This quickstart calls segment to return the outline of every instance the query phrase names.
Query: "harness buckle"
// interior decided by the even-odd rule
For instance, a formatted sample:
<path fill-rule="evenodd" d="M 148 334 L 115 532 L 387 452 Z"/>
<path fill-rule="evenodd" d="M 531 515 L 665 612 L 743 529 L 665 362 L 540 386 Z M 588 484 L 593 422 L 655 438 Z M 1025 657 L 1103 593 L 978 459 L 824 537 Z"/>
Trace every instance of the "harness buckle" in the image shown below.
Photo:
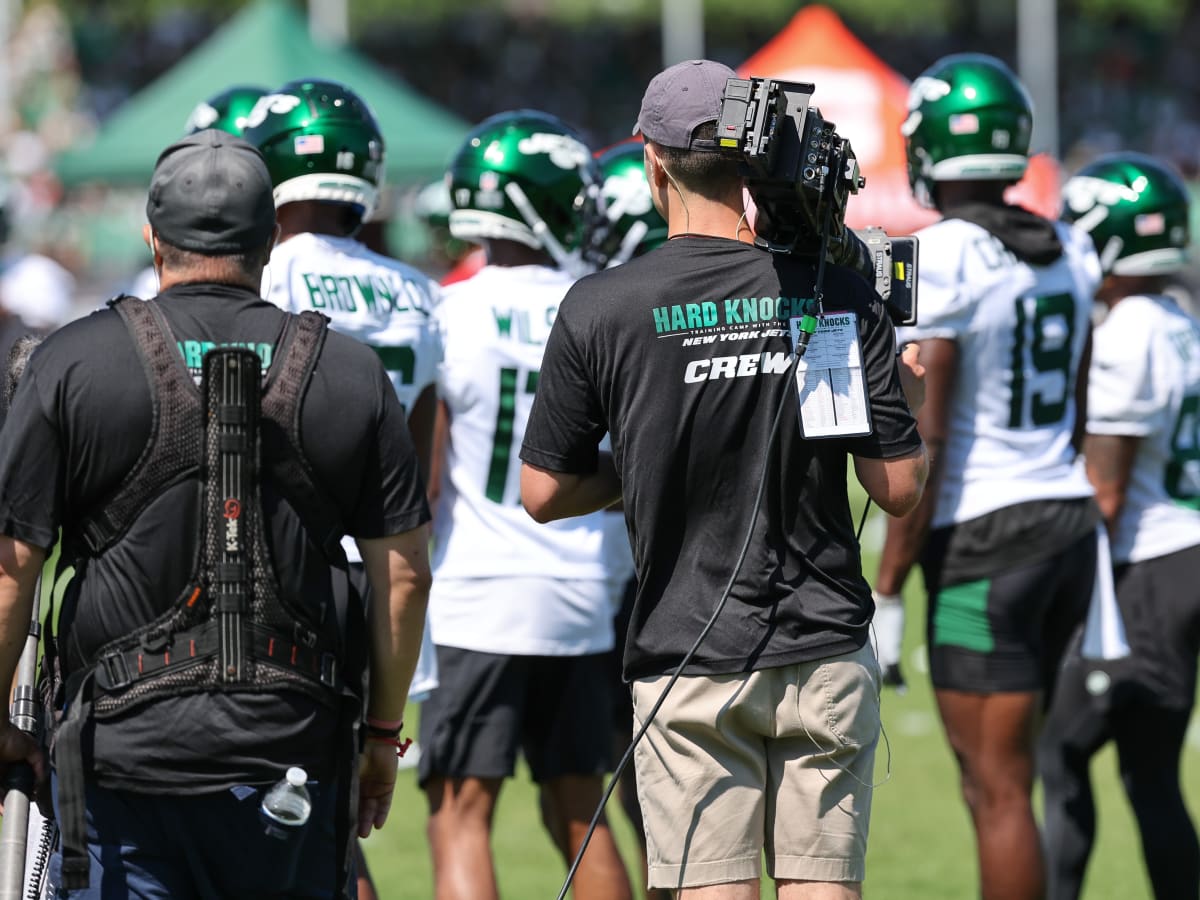
<path fill-rule="evenodd" d="M 150 631 L 143 634 L 140 639 L 140 644 L 143 650 L 152 654 L 160 653 L 167 649 L 171 642 L 171 634 L 160 631 Z"/>
<path fill-rule="evenodd" d="M 323 653 L 320 659 L 320 682 L 324 685 L 332 688 L 336 686 L 337 676 L 337 660 L 333 653 Z"/>
<path fill-rule="evenodd" d="M 103 668 L 108 683 L 108 687 L 112 689 L 121 689 L 133 683 L 134 678 L 122 653 L 116 652 L 103 657 L 98 662 Z"/>

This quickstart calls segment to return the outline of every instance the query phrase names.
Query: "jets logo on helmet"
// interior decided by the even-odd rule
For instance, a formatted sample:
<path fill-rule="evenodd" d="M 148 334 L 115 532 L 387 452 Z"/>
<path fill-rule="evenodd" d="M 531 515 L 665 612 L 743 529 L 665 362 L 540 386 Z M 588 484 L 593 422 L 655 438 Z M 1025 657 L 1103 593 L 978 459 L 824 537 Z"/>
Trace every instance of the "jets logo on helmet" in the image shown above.
<path fill-rule="evenodd" d="M 567 135 L 538 132 L 518 142 L 518 150 L 525 155 L 545 154 L 552 163 L 562 169 L 576 169 L 586 165 L 591 156 L 588 149 L 579 141 Z"/>
<path fill-rule="evenodd" d="M 276 206 L 308 200 L 347 204 L 356 208 L 361 218 L 367 219 L 377 204 L 384 171 L 384 143 L 378 124 L 364 100 L 344 85 L 329 81 L 302 79 L 287 84 L 260 99 L 246 117 L 245 138 L 262 152 L 273 181 Z"/>
<path fill-rule="evenodd" d="M 216 128 L 238 136 L 242 135 L 249 115 L 259 101 L 268 92 L 263 88 L 239 85 L 232 87 L 198 104 L 192 111 L 185 124 L 184 130 L 187 135 L 210 128 Z"/>
<path fill-rule="evenodd" d="M 917 77 L 910 87 L 908 98 L 908 110 L 917 112 L 922 103 L 936 101 L 951 94 L 951 85 L 943 79 L 923 75 Z"/>
<path fill-rule="evenodd" d="M 203 100 L 192 112 L 185 125 L 185 129 L 188 133 L 208 129 L 219 117 L 219 111 Z"/>
<path fill-rule="evenodd" d="M 602 192 L 605 202 L 606 210 L 611 210 L 617 213 L 641 216 L 653 210 L 652 199 L 644 175 L 639 178 L 636 173 L 623 172 L 608 175 L 603 182 Z"/>
<path fill-rule="evenodd" d="M 495 115 L 473 128 L 449 165 L 446 182 L 454 205 L 448 220 L 452 236 L 469 242 L 494 239 L 515 241 L 550 254 L 560 267 L 580 273 L 589 268 L 581 258 L 600 211 L 599 173 L 584 142 L 571 128 L 554 116 L 531 110 L 518 110 Z"/>
<path fill-rule="evenodd" d="M 1138 193 L 1128 186 L 1103 179 L 1084 175 L 1080 175 L 1069 179 L 1063 188 L 1064 216 L 1074 221 L 1077 226 L 1090 233 L 1094 228 L 1108 217 L 1111 207 L 1121 202 L 1137 202 Z"/>
<path fill-rule="evenodd" d="M 301 98 L 290 94 L 271 93 L 260 98 L 246 117 L 245 128 L 252 128 L 261 125 L 269 115 L 285 115 L 293 110 L 301 104 Z"/>
<path fill-rule="evenodd" d="M 907 140 L 910 183 L 919 202 L 932 207 L 935 182 L 958 180 L 1019 180 L 1027 166 L 1032 123 L 1032 106 L 1028 93 L 1008 67 L 995 58 L 981 54 L 957 54 L 941 59 L 913 82 L 909 94 L 909 113 L 901 129 Z"/>
<path fill-rule="evenodd" d="M 1137 153 L 1117 153 L 1100 157 L 1067 181 L 1063 189 L 1064 206 L 1063 218 L 1090 233 L 1098 251 L 1104 272 L 1119 275 L 1149 275 L 1176 272 L 1186 264 L 1186 250 L 1189 243 L 1189 194 L 1181 177 L 1165 164 L 1151 157 Z"/>

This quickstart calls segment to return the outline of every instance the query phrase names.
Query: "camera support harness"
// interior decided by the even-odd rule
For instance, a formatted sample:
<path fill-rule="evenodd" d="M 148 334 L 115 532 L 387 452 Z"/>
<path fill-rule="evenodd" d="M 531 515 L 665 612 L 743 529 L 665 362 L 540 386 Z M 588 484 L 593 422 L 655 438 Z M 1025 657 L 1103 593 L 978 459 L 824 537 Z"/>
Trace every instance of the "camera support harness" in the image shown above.
<path fill-rule="evenodd" d="M 63 886 L 74 890 L 88 885 L 82 738 L 87 721 L 112 717 L 153 701 L 191 693 L 285 690 L 298 691 L 357 720 L 361 705 L 361 670 L 346 661 L 346 642 L 310 612 L 281 594 L 269 552 L 259 491 L 264 473 L 296 509 L 306 528 L 335 566 L 346 564 L 337 541 L 343 530 L 335 507 L 313 480 L 299 441 L 299 407 L 324 340 L 327 320 L 314 312 L 288 318 L 263 391 L 261 360 L 252 350 L 218 347 L 205 354 L 199 392 L 184 365 L 163 315 L 154 302 L 122 297 L 112 303 L 133 336 L 150 384 L 154 412 L 151 437 L 133 471 L 118 490 L 78 525 L 73 542 L 93 556 L 115 543 L 152 499 L 169 486 L 197 474 L 202 485 L 198 566 L 181 594 L 162 615 L 100 648 L 85 667 L 69 674 L 66 687 L 67 711 L 55 741 L 63 837 Z M 356 790 L 352 772 L 341 772 L 341 790 Z"/>

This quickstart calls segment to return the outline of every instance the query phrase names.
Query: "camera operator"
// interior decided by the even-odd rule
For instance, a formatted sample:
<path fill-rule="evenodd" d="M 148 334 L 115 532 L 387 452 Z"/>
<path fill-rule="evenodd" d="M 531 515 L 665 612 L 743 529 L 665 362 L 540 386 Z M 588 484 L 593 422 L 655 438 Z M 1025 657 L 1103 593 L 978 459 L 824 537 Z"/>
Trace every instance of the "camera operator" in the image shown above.
<path fill-rule="evenodd" d="M 873 604 L 860 564 L 846 492 L 847 453 L 870 496 L 891 514 L 912 509 L 922 492 L 927 460 L 900 383 L 892 328 L 880 300 L 857 274 L 829 266 L 824 282 L 825 310 L 844 310 L 857 327 L 873 429 L 866 437 L 802 440 L 794 408 L 789 322 L 814 294 L 814 265 L 757 248 L 744 222 L 743 181 L 736 159 L 715 152 L 714 131 L 730 69 L 710 61 L 687 61 L 659 73 L 646 89 L 637 123 L 655 205 L 668 221 L 669 239 L 660 249 L 576 283 L 559 310 L 546 350 L 522 452 L 521 501 L 539 522 L 581 515 L 622 498 L 637 566 L 638 592 L 625 648 L 624 676 L 632 682 L 636 722 L 641 724 L 719 604 L 728 603 L 655 716 L 635 759 L 647 835 L 650 886 L 676 889 L 680 898 L 757 898 L 762 850 L 783 899 L 860 896 L 879 721 L 879 671 L 867 639 Z M 597 450 L 605 431 L 612 432 L 612 455 Z"/>
<path fill-rule="evenodd" d="M 76 567 L 58 618 L 59 648 L 67 701 L 54 737 L 55 804 L 64 844 L 49 865 L 55 896 L 343 897 L 346 850 L 353 829 L 364 837 L 388 816 L 396 774 L 396 737 L 378 722 L 400 720 L 418 651 L 429 582 L 425 491 L 398 400 L 377 356 L 312 316 L 291 317 L 259 298 L 262 271 L 278 233 L 270 176 L 260 151 L 238 138 L 211 128 L 185 138 L 161 152 L 151 182 L 144 236 L 153 253 L 162 291 L 150 302 L 126 298 L 50 335 L 29 361 L 0 440 L 0 672 L 8 684 L 29 627 L 31 598 L 44 557 L 62 530 L 63 559 Z M 302 766 L 310 776 L 311 817 L 284 841 L 264 830 L 260 795 L 290 766 Z M 370 632 L 358 599 L 346 591 L 345 562 L 331 560 L 332 534 L 354 534 L 372 586 Z M 262 403 L 228 396 L 212 361 L 240 368 L 255 385 L 269 355 Z M 28 758 L 28 746 L 0 713 L 0 759 Z M 204 370 L 198 392 L 189 363 L 193 346 Z M 363 711 L 363 667 L 369 667 L 371 694 Z M 358 720 L 365 711 L 367 738 L 358 741 Z"/>

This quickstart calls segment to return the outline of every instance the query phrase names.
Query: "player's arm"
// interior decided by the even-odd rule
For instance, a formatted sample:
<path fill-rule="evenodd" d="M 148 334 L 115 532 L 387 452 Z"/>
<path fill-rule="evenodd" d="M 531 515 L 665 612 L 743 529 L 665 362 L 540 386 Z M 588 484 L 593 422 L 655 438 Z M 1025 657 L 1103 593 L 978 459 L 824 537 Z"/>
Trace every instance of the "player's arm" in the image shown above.
<path fill-rule="evenodd" d="M 432 430 L 429 471 L 426 483 L 428 503 L 435 516 L 449 451 L 450 433 L 450 411 L 444 400 L 437 398 L 435 405 L 434 423 Z"/>
<path fill-rule="evenodd" d="M 1076 377 L 1075 392 L 1075 402 L 1076 414 L 1073 429 L 1071 442 L 1077 454 L 1084 452 L 1088 406 L 1088 386 L 1093 344 L 1092 329 L 1089 322 L 1088 331 L 1083 348 L 1080 362 Z"/>
<path fill-rule="evenodd" d="M 597 460 L 597 471 L 586 475 L 557 472 L 524 462 L 521 471 L 521 499 L 525 508 L 536 521 L 544 523 L 564 518 L 582 515 L 609 507 L 621 499 L 621 485 L 610 453 L 599 453 Z"/>
<path fill-rule="evenodd" d="M 1096 490 L 1096 500 L 1111 535 L 1124 504 L 1140 438 L 1127 435 L 1094 434 L 1088 433 L 1083 442 L 1087 476 Z"/>
<path fill-rule="evenodd" d="M 907 514 L 889 518 L 875 589 L 880 594 L 892 596 L 898 595 L 924 544 L 932 519 L 943 471 L 942 454 L 948 434 L 950 401 L 953 393 L 958 367 L 958 347 L 954 341 L 942 338 L 919 341 L 919 360 L 925 371 L 925 401 L 917 415 L 917 425 L 928 453 L 928 473 L 922 497 Z"/>

